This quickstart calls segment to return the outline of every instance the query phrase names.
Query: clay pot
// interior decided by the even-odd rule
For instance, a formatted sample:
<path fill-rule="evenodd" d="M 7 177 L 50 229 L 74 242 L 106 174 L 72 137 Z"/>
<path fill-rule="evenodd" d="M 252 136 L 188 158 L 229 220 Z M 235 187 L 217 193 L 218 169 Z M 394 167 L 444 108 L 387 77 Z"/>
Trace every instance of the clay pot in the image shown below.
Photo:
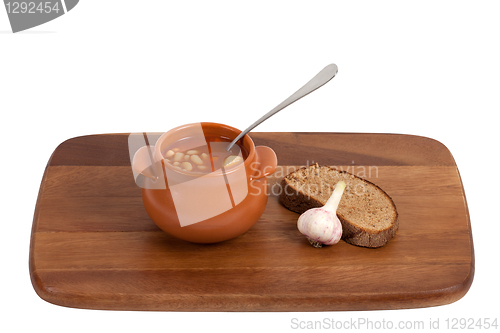
<path fill-rule="evenodd" d="M 267 203 L 267 176 L 275 171 L 277 164 L 276 154 L 271 148 L 263 146 L 255 146 L 250 136 L 246 135 L 238 142 L 246 156 L 244 162 L 231 167 L 219 169 L 201 176 L 174 168 L 163 160 L 163 151 L 171 144 L 187 138 L 202 143 L 205 139 L 205 143 L 215 139 L 229 144 L 241 131 L 229 126 L 215 123 L 196 123 L 177 127 L 163 134 L 157 141 L 155 146 L 143 147 L 136 152 L 133 159 L 132 166 L 135 172 L 144 176 L 142 195 L 145 209 L 156 225 L 171 235 L 184 240 L 197 243 L 212 243 L 224 241 L 238 236 L 250 229 L 258 220 L 264 211 Z"/>

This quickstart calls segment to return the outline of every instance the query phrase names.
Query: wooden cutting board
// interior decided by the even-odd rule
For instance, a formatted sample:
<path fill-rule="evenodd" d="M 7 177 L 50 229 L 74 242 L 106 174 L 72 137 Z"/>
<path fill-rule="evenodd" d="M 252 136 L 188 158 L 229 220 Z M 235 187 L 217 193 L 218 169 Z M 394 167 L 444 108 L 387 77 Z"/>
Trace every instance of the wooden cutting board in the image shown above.
<path fill-rule="evenodd" d="M 73 138 L 58 146 L 49 161 L 42 180 L 34 217 L 30 249 L 30 274 L 35 291 L 44 300 L 62 306 L 95 309 L 196 311 L 311 311 L 397 309 L 444 305 L 458 300 L 468 291 L 474 276 L 474 255 L 470 222 L 465 196 L 457 167 L 448 149 L 437 141 L 423 137 L 387 134 L 281 133 L 252 133 L 256 145 L 268 145 L 276 151 L 280 167 L 269 180 L 270 197 L 264 214 L 252 229 L 233 240 L 211 245 L 194 244 L 175 239 L 162 231 L 150 220 L 142 205 L 141 190 L 135 185 L 128 155 L 127 134 L 97 135 Z M 296 167 L 316 163 L 339 167 L 380 185 L 393 198 L 399 213 L 400 227 L 395 237 L 383 247 L 375 249 L 357 247 L 341 241 L 337 245 L 318 249 L 312 247 L 296 228 L 297 214 L 289 211 L 278 202 L 279 180 Z"/>

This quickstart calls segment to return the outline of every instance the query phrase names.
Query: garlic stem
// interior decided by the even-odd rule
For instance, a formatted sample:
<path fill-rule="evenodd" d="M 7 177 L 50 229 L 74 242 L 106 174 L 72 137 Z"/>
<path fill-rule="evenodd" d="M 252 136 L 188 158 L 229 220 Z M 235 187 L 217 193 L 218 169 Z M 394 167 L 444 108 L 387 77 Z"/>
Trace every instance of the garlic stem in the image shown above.
<path fill-rule="evenodd" d="M 346 185 L 347 184 L 343 181 L 339 181 L 336 185 L 335 189 L 334 189 L 333 193 L 324 206 L 324 209 L 335 213 L 336 212 Z"/>

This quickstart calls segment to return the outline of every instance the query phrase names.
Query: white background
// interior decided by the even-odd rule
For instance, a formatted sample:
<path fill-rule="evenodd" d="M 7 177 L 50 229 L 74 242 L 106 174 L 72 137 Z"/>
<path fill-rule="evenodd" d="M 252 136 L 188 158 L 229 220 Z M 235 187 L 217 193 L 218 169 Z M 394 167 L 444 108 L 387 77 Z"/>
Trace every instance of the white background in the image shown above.
<path fill-rule="evenodd" d="M 0 282 L 3 308 L 0 327 L 12 325 L 9 331 L 32 330 L 56 332 L 121 331 L 187 332 L 205 330 L 248 332 L 291 331 L 291 319 L 308 320 L 366 318 L 373 320 L 423 320 L 428 328 L 429 319 L 440 319 L 442 329 L 448 317 L 479 319 L 498 316 L 498 181 L 498 118 L 493 118 L 500 110 L 500 3 L 495 1 L 178 1 L 82 0 L 71 12 L 53 21 L 22 33 L 12 34 L 5 10 L 0 6 L 0 97 L 3 183 L 1 194 L 2 233 Z M 258 131 L 310 131 L 396 133 L 426 136 L 442 142 L 453 154 L 461 174 L 468 202 L 474 239 L 476 270 L 474 281 L 468 293 L 456 303 L 434 308 L 392 311 L 296 313 L 193 313 L 100 311 L 65 308 L 49 304 L 36 295 L 29 280 L 28 255 L 32 219 L 41 178 L 48 159 L 59 143 L 75 136 L 105 133 L 155 131 L 162 132 L 181 124 L 200 121 L 223 122 L 242 129 L 287 97 L 325 66 L 333 62 L 339 66 L 338 76 L 322 88 L 286 109 L 258 127 Z"/>

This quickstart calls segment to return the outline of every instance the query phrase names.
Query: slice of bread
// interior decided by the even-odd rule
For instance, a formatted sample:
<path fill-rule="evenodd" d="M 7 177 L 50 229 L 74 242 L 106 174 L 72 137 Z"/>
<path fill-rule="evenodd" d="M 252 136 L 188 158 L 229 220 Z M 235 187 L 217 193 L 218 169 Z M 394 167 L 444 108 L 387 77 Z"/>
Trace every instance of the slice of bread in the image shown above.
<path fill-rule="evenodd" d="M 366 180 L 344 171 L 340 171 L 328 166 L 316 165 L 301 168 L 284 177 L 281 183 L 282 189 L 280 196 L 281 203 L 287 208 L 300 214 L 311 208 L 321 207 L 325 204 L 331 195 L 338 181 L 343 180 L 346 186 L 337 210 L 337 215 L 343 227 L 342 240 L 354 245 L 373 248 L 385 245 L 395 234 L 398 228 L 398 214 L 393 200 L 378 186 Z"/>

